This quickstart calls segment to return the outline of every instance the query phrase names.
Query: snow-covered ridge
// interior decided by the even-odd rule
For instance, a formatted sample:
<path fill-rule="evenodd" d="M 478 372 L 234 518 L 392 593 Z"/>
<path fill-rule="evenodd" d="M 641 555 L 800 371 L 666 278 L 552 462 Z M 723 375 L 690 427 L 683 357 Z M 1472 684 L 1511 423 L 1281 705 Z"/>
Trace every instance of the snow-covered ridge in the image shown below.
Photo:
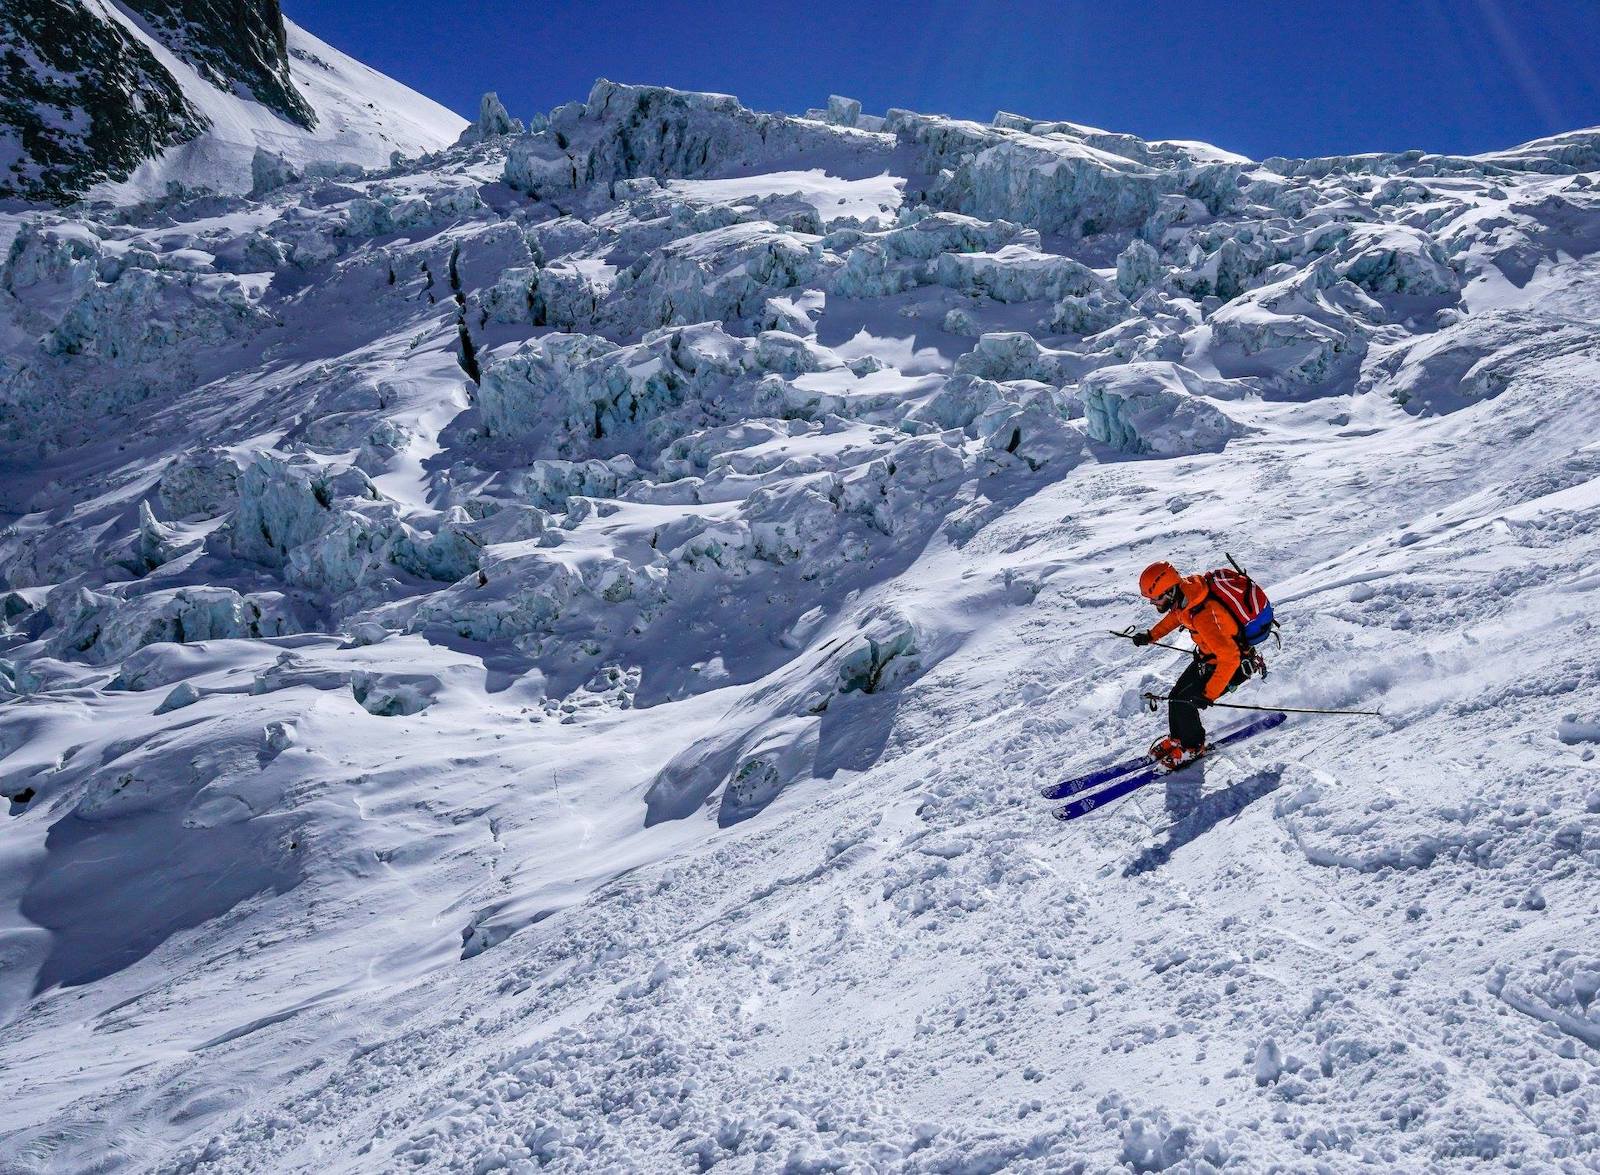
<path fill-rule="evenodd" d="M 1474 160 L 1412 154 L 1253 163 L 1219 149 L 1001 113 L 988 125 L 834 99 L 803 116 L 753 112 L 731 97 L 599 81 L 586 99 L 519 123 L 494 99 L 471 128 L 412 120 L 457 142 L 417 161 L 298 154 L 240 114 L 232 144 L 161 165 L 245 167 L 252 192 L 0 217 L 0 793 L 14 798 L 0 853 L 0 1064 L 14 1080 L 0 1147 L 9 1169 L 1006 1171 L 1593 1168 L 1597 1122 L 1600 635 L 1589 620 L 1600 561 L 1600 188 L 1583 131 Z M 1133 585 L 1153 557 L 1205 568 L 1230 551 L 1263 579 L 1286 631 L 1239 702 L 1383 709 L 1381 721 L 1300 720 L 1074 825 L 1050 820 L 1036 785 L 1147 745 L 1159 728 L 1138 700 L 1182 667 L 1104 636 L 1149 616 Z M 292 70 L 327 134 L 370 148 L 362 103 L 412 118 L 356 66 L 291 31 Z"/>
<path fill-rule="evenodd" d="M 310 129 L 293 124 L 267 107 L 210 85 L 194 68 L 152 40 L 149 48 L 182 84 L 185 94 L 205 114 L 209 128 L 196 138 L 169 149 L 135 169 L 125 180 L 97 185 L 86 198 L 124 203 L 161 197 L 173 182 L 192 190 L 231 193 L 250 192 L 255 178 L 252 166 L 258 152 L 265 152 L 302 171 L 308 167 L 374 169 L 386 168 L 394 154 L 414 158 L 450 144 L 468 123 L 455 113 L 353 59 L 285 19 L 290 79 L 317 118 Z"/>
<path fill-rule="evenodd" d="M 69 0 L 56 4 L 17 0 L 0 40 L 11 62 L 32 62 L 32 69 L 11 70 L 0 84 L 0 193 L 63 202 L 73 197 L 124 204 L 167 196 L 172 184 L 190 192 L 250 192 L 259 172 L 258 151 L 296 171 L 385 168 L 394 153 L 413 158 L 452 143 L 467 123 L 461 117 L 343 54 L 282 17 L 276 0 L 254 0 L 229 6 L 149 0 L 122 5 L 98 0 Z"/>

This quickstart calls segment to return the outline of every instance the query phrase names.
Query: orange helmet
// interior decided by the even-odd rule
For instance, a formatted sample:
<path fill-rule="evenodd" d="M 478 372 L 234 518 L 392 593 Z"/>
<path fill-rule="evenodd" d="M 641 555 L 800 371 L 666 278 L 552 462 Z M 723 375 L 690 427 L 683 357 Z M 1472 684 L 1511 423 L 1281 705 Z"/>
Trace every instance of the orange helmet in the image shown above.
<path fill-rule="evenodd" d="M 1149 600 L 1158 601 L 1179 586 L 1179 573 L 1169 562 L 1158 561 L 1149 565 L 1141 574 L 1139 584 L 1142 595 Z"/>

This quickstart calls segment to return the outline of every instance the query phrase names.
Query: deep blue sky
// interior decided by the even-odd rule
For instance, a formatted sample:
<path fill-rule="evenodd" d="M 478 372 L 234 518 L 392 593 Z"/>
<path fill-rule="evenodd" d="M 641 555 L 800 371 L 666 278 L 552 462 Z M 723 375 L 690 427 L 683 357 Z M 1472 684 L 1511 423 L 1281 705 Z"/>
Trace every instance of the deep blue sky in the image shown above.
<path fill-rule="evenodd" d="M 1600 121 L 1600 0 L 1213 0 L 1094 0 L 845 4 L 814 0 L 631 4 L 558 0 L 529 3 L 283 0 L 287 15 L 331 44 L 470 117 L 483 90 L 495 89 L 517 117 L 584 96 L 595 77 L 734 93 L 754 109 L 801 111 L 835 92 L 861 99 L 869 114 L 896 106 L 986 120 L 999 108 L 1043 118 L 1065 118 L 1148 137 L 1199 138 L 1256 157 L 1416 148 L 1475 153 Z"/>

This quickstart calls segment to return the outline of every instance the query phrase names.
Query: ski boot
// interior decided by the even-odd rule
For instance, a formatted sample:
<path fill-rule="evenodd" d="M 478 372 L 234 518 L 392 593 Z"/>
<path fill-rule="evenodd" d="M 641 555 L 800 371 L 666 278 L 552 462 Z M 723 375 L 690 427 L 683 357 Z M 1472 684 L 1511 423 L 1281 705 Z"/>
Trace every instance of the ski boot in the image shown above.
<path fill-rule="evenodd" d="M 1171 772 L 1186 766 L 1203 755 L 1207 748 L 1203 746 L 1196 748 L 1186 746 L 1173 737 L 1168 736 L 1158 740 L 1149 749 L 1150 756 Z"/>

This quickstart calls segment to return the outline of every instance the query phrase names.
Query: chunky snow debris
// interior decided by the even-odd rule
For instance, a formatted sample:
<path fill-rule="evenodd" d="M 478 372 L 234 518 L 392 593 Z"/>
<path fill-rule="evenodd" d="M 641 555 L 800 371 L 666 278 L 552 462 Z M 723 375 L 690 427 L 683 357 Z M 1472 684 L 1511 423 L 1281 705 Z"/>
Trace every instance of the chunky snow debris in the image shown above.
<path fill-rule="evenodd" d="M 1352 377 L 1364 358 L 1371 329 L 1385 318 L 1383 309 L 1351 282 L 1340 279 L 1332 262 L 1324 257 L 1303 272 L 1251 291 L 1223 307 L 1211 318 L 1214 362 L 1224 374 L 1235 376 L 1256 375 L 1288 390 L 1315 389 Z"/>
<path fill-rule="evenodd" d="M 819 246 L 805 244 L 773 224 L 758 221 L 707 231 L 672 242 L 617 275 L 613 303 L 605 309 L 623 323 L 650 326 L 745 319 L 763 311 L 767 297 L 802 284 L 817 271 L 821 253 Z"/>
<path fill-rule="evenodd" d="M 282 597 L 276 593 L 241 595 L 230 588 L 201 586 L 164 590 L 123 598 L 98 593 L 86 588 L 65 585 L 51 592 L 47 606 L 55 628 L 50 644 L 54 656 L 79 658 L 96 665 L 114 663 L 142 647 L 159 642 L 182 643 L 222 638 L 275 636 L 295 629 Z"/>
<path fill-rule="evenodd" d="M 1224 382 L 1204 379 L 1190 369 L 1174 363 L 1146 362 L 1102 368 L 1085 377 L 1078 389 L 1090 437 L 1125 452 L 1168 457 L 1221 450 L 1229 439 L 1243 430 L 1206 398 L 1235 399 L 1239 392 Z"/>
<path fill-rule="evenodd" d="M 1340 249 L 1343 258 L 1338 267 L 1340 275 L 1373 295 L 1402 294 L 1453 299 L 1459 291 L 1459 279 L 1440 246 L 1424 231 L 1404 225 L 1358 225 L 1351 228 Z"/>
<path fill-rule="evenodd" d="M 957 375 L 966 375 L 995 380 L 1030 380 L 1059 385 L 1074 382 L 1097 363 L 1077 351 L 1051 349 L 1041 344 L 1031 335 L 1024 332 L 984 334 L 972 350 L 959 357 L 954 368 Z"/>

